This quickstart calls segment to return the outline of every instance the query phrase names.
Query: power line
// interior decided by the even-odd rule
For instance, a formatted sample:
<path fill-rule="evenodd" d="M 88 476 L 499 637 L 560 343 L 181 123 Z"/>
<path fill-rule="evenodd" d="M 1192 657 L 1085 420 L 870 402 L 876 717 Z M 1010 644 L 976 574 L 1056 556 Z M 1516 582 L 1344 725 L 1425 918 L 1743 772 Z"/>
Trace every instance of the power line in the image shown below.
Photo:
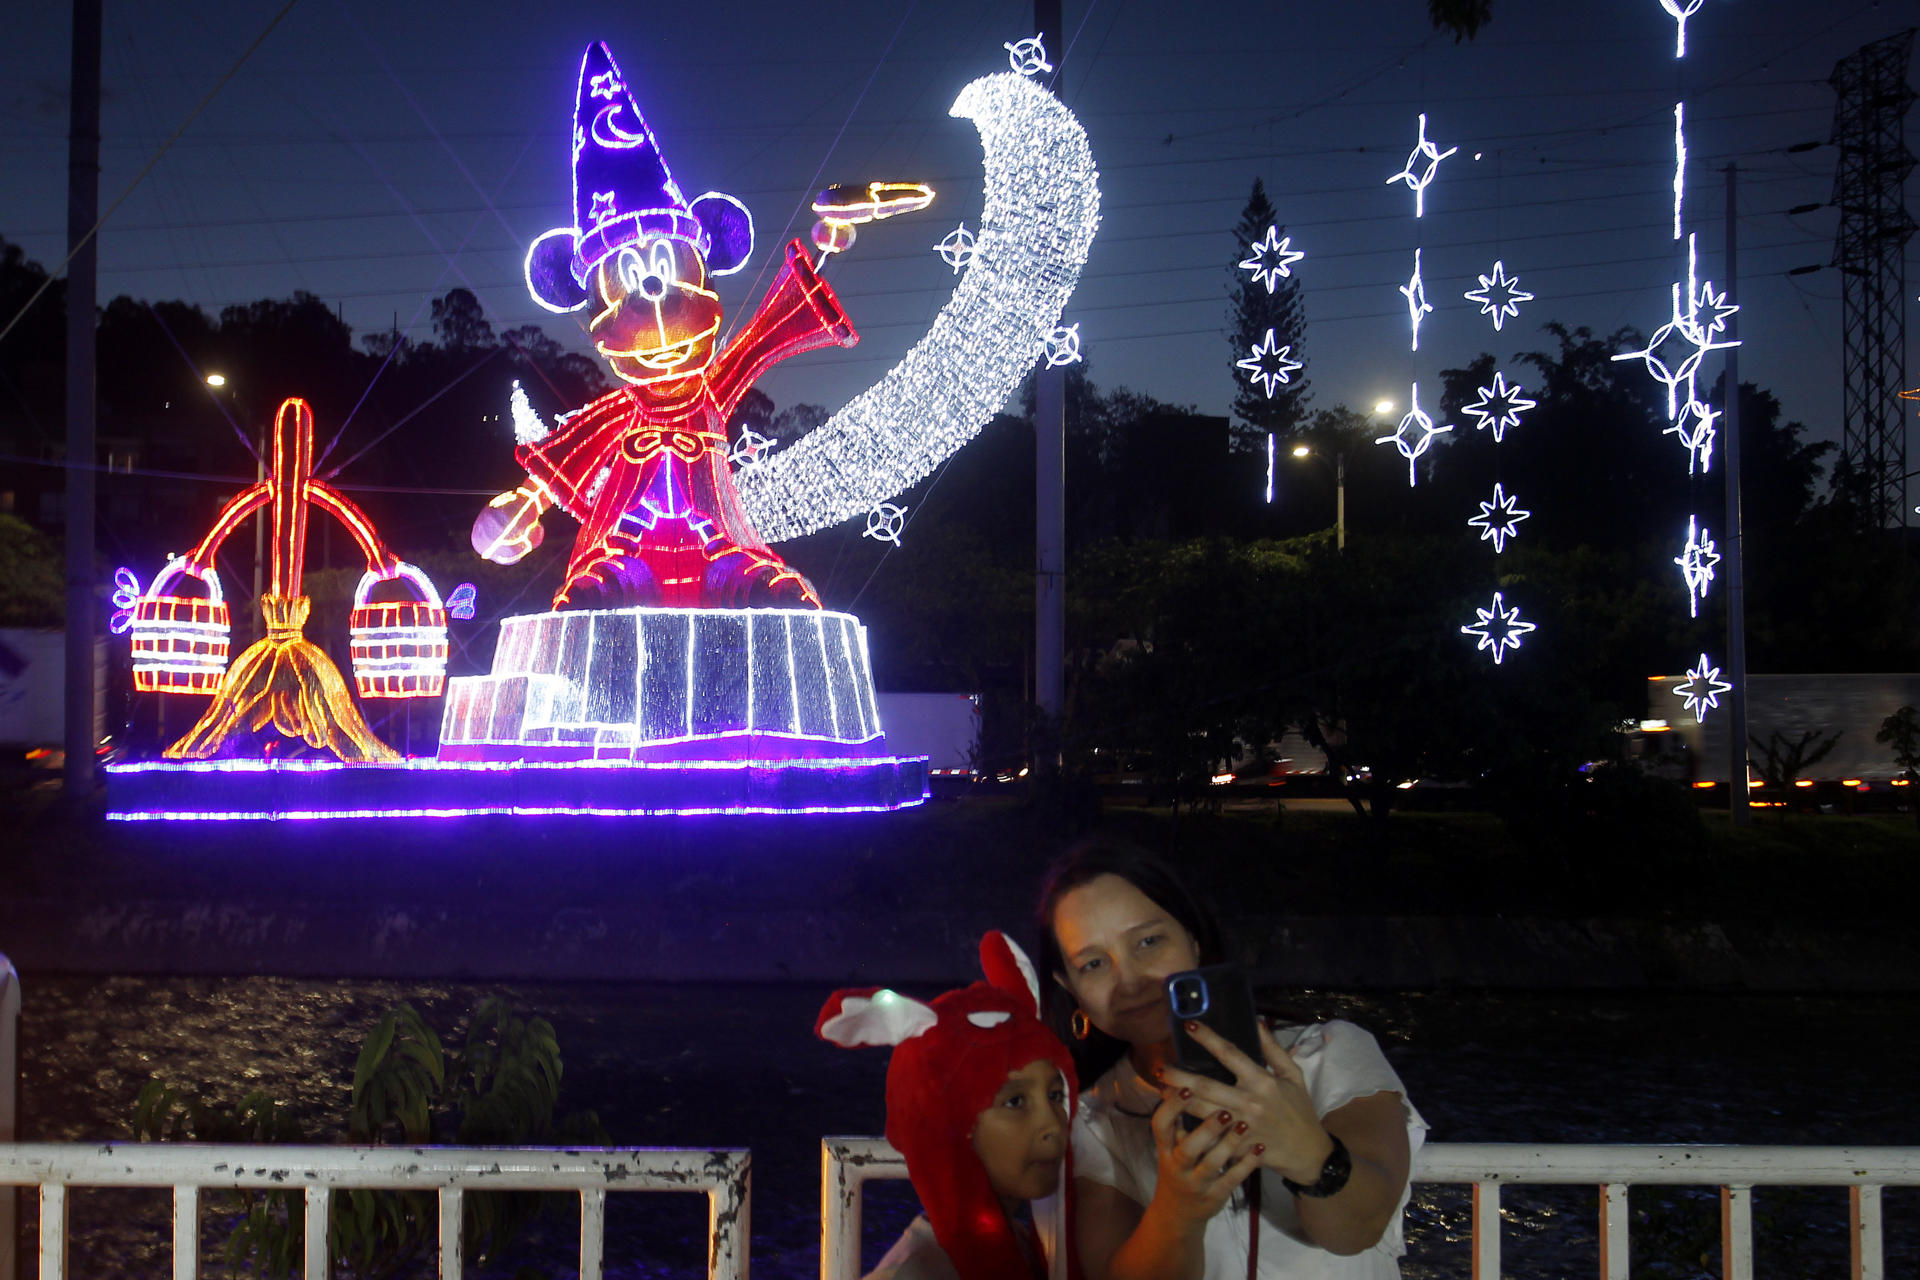
<path fill-rule="evenodd" d="M 237 60 L 201 100 L 108 208 L 75 244 L 57 268 L 50 273 L 4 328 L 0 328 L 0 342 L 6 337 L 87 244 L 92 242 L 99 230 L 173 145 L 194 119 L 198 117 L 292 8 L 296 0 L 287 2 Z"/>

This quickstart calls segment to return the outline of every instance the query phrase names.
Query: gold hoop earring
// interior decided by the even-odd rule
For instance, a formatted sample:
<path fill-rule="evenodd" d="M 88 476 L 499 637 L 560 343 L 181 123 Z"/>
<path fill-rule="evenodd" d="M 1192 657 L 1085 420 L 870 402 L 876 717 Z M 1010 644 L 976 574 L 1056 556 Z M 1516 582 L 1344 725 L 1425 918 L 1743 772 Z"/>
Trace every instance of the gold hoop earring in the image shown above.
<path fill-rule="evenodd" d="M 1076 1008 L 1070 1018 L 1070 1029 L 1073 1036 L 1076 1040 L 1085 1041 L 1092 1030 L 1090 1021 L 1083 1009 Z"/>

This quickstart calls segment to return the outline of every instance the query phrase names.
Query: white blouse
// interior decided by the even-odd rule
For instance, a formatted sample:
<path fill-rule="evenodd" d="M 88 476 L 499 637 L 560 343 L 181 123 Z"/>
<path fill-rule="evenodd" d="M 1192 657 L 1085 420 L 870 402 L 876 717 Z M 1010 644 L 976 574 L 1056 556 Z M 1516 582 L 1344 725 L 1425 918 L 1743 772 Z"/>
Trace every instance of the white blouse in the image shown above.
<path fill-rule="evenodd" d="M 1160 1095 L 1124 1057 L 1081 1097 L 1073 1127 L 1074 1176 L 1113 1187 L 1143 1208 L 1150 1203 L 1157 1183 L 1157 1154 L 1148 1116 L 1160 1101 Z M 1428 1125 L 1406 1097 L 1406 1089 L 1369 1032 L 1349 1022 L 1337 1021 L 1276 1030 L 1277 1039 L 1292 1052 L 1320 1118 L 1350 1102 L 1383 1091 L 1401 1095 L 1412 1153 L 1420 1151 Z M 1353 1256 L 1337 1256 L 1305 1240 L 1293 1200 L 1278 1176 L 1263 1172 L 1259 1276 L 1273 1280 L 1399 1280 L 1398 1259 L 1405 1251 L 1402 1222 L 1410 1188 L 1381 1239 L 1370 1249 Z M 1243 1195 L 1239 1195 L 1209 1222 L 1204 1236 L 1205 1280 L 1245 1280 L 1248 1257 L 1248 1212 Z"/>

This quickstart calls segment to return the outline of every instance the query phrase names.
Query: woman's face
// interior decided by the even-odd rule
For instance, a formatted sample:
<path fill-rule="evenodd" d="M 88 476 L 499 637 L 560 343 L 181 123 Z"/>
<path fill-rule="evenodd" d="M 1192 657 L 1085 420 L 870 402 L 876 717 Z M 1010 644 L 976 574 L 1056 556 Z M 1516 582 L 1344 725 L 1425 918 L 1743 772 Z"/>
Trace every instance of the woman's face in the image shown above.
<path fill-rule="evenodd" d="M 988 1174 L 993 1191 L 1004 1200 L 1034 1200 L 1056 1192 L 1069 1121 L 1065 1108 L 1066 1090 L 1060 1071 L 1050 1060 L 1037 1059 L 1009 1075 L 990 1106 L 979 1113 L 970 1140 Z"/>
<path fill-rule="evenodd" d="M 1190 933 L 1175 918 L 1126 879 L 1108 873 L 1062 895 L 1054 910 L 1052 925 L 1065 967 L 1064 985 L 1096 1028 L 1135 1047 L 1157 1044 L 1170 1038 L 1164 981 L 1168 976 L 1198 966 L 1198 948 Z"/>

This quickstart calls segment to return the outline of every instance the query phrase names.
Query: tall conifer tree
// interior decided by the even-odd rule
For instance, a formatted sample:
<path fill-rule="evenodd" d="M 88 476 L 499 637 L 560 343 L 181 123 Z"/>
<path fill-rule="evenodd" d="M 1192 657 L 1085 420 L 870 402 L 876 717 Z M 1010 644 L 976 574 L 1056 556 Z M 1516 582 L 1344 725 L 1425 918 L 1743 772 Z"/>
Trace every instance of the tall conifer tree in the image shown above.
<path fill-rule="evenodd" d="M 1276 226 L 1276 213 L 1259 179 L 1254 180 L 1249 201 L 1235 230 L 1237 247 L 1229 263 L 1229 340 L 1232 362 L 1242 360 L 1272 330 L 1276 346 L 1291 347 L 1291 359 L 1306 362 L 1301 346 L 1306 325 L 1297 274 L 1282 277 L 1272 292 L 1239 264 L 1254 255 L 1253 245 L 1266 239 L 1269 228 Z M 1244 369 L 1232 368 L 1237 392 L 1231 404 L 1233 448 L 1246 451 L 1263 450 L 1268 432 L 1284 437 L 1296 431 L 1304 420 L 1311 391 L 1304 370 L 1292 373 L 1290 382 L 1275 386 L 1272 398 Z M 1278 237 L 1285 238 L 1285 227 L 1278 227 Z"/>

